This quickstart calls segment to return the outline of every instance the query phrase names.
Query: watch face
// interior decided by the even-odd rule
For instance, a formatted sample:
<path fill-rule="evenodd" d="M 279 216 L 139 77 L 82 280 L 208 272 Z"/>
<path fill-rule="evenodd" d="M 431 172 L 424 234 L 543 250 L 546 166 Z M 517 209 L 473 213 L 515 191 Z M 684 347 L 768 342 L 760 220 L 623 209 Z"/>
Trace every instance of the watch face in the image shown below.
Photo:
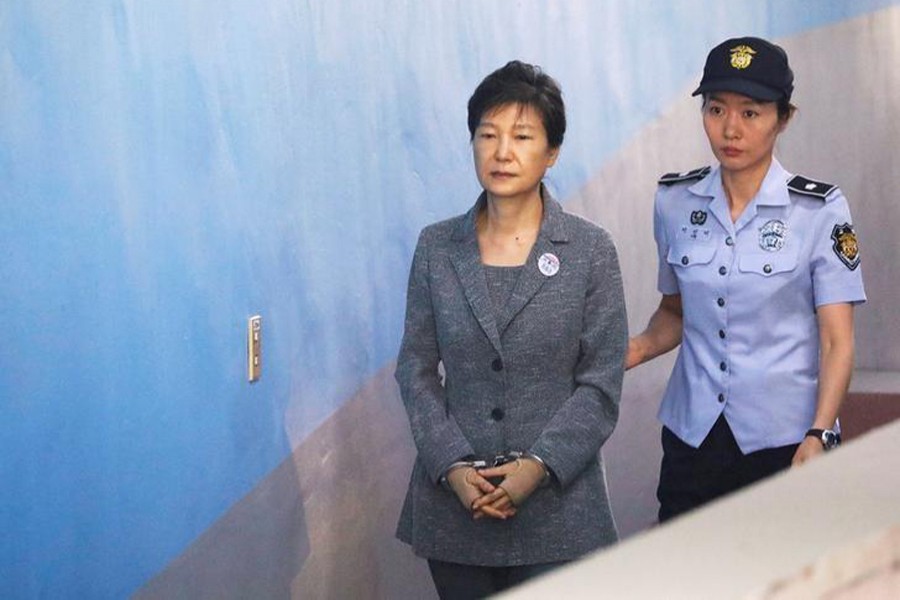
<path fill-rule="evenodd" d="M 834 432 L 829 430 L 825 430 L 822 434 L 822 443 L 826 449 L 831 449 L 837 447 L 840 443 L 840 437 Z"/>

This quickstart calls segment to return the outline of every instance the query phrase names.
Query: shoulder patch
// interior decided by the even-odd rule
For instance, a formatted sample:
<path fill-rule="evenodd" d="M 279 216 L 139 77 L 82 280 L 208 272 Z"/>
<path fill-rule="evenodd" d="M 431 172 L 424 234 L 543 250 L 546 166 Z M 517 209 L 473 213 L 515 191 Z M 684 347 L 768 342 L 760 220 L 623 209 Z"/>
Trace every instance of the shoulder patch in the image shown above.
<path fill-rule="evenodd" d="M 801 194 L 825 199 L 837 186 L 833 184 L 812 180 L 800 175 L 796 175 L 788 181 L 787 186 L 790 191 Z"/>
<path fill-rule="evenodd" d="M 678 172 L 668 173 L 659 178 L 658 184 L 667 186 L 682 182 L 702 179 L 711 172 L 711 166 L 706 166 L 689 171 L 681 173 Z"/>
<path fill-rule="evenodd" d="M 856 269 L 860 263 L 860 257 L 857 237 L 852 224 L 846 223 L 840 224 L 835 224 L 832 231 L 831 238 L 833 241 L 833 250 L 844 265 L 852 271 Z"/>

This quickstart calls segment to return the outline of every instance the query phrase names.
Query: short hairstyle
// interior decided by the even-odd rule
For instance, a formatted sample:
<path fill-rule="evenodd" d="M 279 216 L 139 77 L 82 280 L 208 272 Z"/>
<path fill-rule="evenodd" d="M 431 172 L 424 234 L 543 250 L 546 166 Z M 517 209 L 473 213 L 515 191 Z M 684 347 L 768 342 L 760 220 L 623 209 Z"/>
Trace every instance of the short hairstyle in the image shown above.
<path fill-rule="evenodd" d="M 475 132 L 485 114 L 504 105 L 515 104 L 532 108 L 539 114 L 546 132 L 549 148 L 559 148 L 562 144 L 566 127 L 565 109 L 559 84 L 537 66 L 514 60 L 485 77 L 475 90 L 468 102 L 468 126 L 470 133 L 470 139 L 474 139 Z"/>
<path fill-rule="evenodd" d="M 777 109 L 779 120 L 783 122 L 786 122 L 790 120 L 798 109 L 794 104 L 792 104 L 788 98 L 782 98 L 777 101 Z"/>

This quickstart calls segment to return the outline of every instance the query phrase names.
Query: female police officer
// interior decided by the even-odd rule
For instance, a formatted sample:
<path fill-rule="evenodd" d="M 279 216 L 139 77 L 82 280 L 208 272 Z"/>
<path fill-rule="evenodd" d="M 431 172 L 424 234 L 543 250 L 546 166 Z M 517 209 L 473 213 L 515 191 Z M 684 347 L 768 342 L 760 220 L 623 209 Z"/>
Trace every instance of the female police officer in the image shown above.
<path fill-rule="evenodd" d="M 398 538 L 411 544 L 416 555 L 426 557 L 441 598 L 481 598 L 617 540 L 598 452 L 616 424 L 627 340 L 622 284 L 614 244 L 606 231 L 563 210 L 542 185 L 543 175 L 556 162 L 565 130 L 564 106 L 557 82 L 535 67 L 515 60 L 484 78 L 467 103 L 476 175 L 484 191 L 466 214 L 426 227 L 420 235 L 410 274 L 405 327 L 396 374 L 418 453 L 398 529 Z"/>
<path fill-rule="evenodd" d="M 784 49 L 760 38 L 747 37 L 727 40 L 710 51 L 696 95 L 702 94 L 702 121 L 718 166 L 663 176 L 655 199 L 654 230 L 659 256 L 658 287 L 663 296 L 645 331 L 630 340 L 626 368 L 634 367 L 682 344 L 659 411 L 664 455 L 658 484 L 661 522 L 793 464 L 800 464 L 839 443 L 836 420 L 851 377 L 853 357 L 853 305 L 865 301 L 855 234 L 846 199 L 836 186 L 789 174 L 773 156 L 774 144 L 793 114 L 793 75 Z"/>

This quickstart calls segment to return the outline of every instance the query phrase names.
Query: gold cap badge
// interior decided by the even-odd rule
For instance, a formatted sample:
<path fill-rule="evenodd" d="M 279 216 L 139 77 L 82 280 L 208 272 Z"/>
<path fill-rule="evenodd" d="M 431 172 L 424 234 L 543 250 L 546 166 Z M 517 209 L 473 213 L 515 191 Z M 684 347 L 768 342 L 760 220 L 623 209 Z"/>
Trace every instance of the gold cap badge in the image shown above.
<path fill-rule="evenodd" d="M 745 45 L 739 45 L 729 50 L 731 51 L 731 58 L 730 62 L 731 66 L 737 69 L 744 69 L 750 66 L 756 51 L 749 46 Z"/>

